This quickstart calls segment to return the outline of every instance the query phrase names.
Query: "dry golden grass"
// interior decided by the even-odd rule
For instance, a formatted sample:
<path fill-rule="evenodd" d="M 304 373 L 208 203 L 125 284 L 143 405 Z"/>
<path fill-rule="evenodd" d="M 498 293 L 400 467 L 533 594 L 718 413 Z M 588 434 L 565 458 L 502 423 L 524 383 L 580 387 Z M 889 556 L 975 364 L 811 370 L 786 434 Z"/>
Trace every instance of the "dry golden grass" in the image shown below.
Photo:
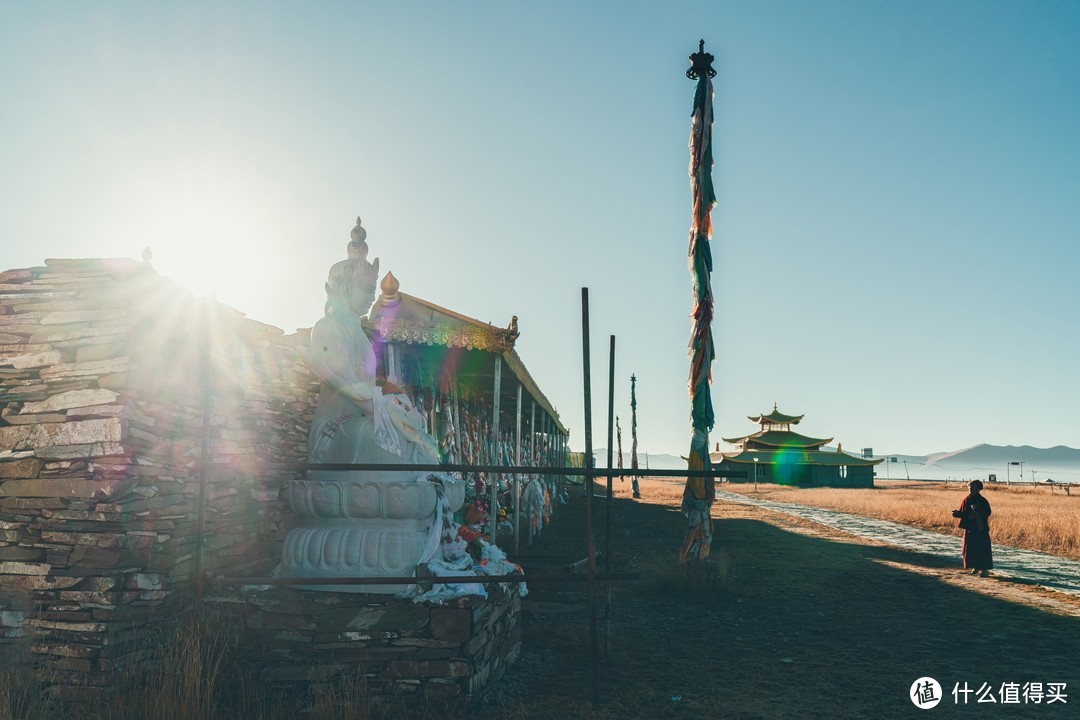
<path fill-rule="evenodd" d="M 291 720 L 300 716 L 346 720 L 425 720 L 446 717 L 443 706 L 424 707 L 380 700 L 369 694 L 362 676 L 317 689 L 309 699 L 289 697 L 258 684 L 234 665 L 233 656 L 236 638 L 228 623 L 212 615 L 186 618 L 164 644 L 160 661 L 134 668 L 120 684 L 111 700 L 91 705 L 67 705 L 48 698 L 43 692 L 48 683 L 33 670 L 14 667 L 0 667 L 0 720 L 214 720 L 222 717 L 231 720 Z"/>
<path fill-rule="evenodd" d="M 0 719 L 17 718 L 21 720 L 43 720 L 50 717 L 46 707 L 39 700 L 42 688 L 39 679 L 29 670 L 13 667 L 0 667 Z"/>
<path fill-rule="evenodd" d="M 879 481 L 877 487 L 862 489 L 830 488 L 796 488 L 762 483 L 757 485 L 724 483 L 723 489 L 769 500 L 826 508 L 895 522 L 934 531 L 961 535 L 950 512 L 959 506 L 968 489 L 961 484 L 923 483 Z M 1080 561 L 1080 493 L 1068 495 L 1041 487 L 987 485 L 982 492 L 992 505 L 991 534 L 995 543 L 1053 554 Z"/>

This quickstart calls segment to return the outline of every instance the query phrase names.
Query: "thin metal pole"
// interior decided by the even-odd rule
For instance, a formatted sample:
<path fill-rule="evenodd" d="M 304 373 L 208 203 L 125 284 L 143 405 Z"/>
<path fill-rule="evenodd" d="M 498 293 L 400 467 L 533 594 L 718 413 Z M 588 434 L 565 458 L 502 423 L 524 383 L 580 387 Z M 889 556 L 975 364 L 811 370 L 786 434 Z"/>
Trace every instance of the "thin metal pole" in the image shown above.
<path fill-rule="evenodd" d="M 519 552 L 520 523 L 520 474 L 514 473 L 513 478 L 513 487 L 514 515 L 513 522 L 514 544 L 514 553 Z M 517 465 L 522 466 L 521 449 L 522 399 L 522 386 L 520 381 L 517 388 L 516 401 L 515 453 L 515 461 Z"/>
<path fill-rule="evenodd" d="M 549 415 L 544 413 L 545 443 L 548 468 L 556 466 L 566 466 L 562 453 L 562 443 L 561 436 L 554 432 L 553 422 Z M 552 503 L 552 513 L 554 514 L 558 505 L 558 497 L 561 490 L 561 476 L 555 475 L 553 479 L 555 496 Z"/>
<path fill-rule="evenodd" d="M 536 444 L 537 444 L 536 419 L 536 407 L 535 398 L 530 398 L 531 403 L 530 405 L 531 409 L 529 425 L 530 448 L 529 453 L 530 465 L 538 465 L 537 459 Z M 547 481 L 546 476 L 537 473 L 533 475 L 531 482 L 540 481 L 545 490 L 545 496 L 547 493 Z M 531 523 L 528 534 L 528 542 L 530 548 L 533 542 L 534 532 Z"/>
<path fill-rule="evenodd" d="M 567 432 L 566 434 L 560 434 L 561 460 L 561 466 L 567 466 L 569 459 L 569 436 Z M 564 478 L 564 486 L 567 484 Z M 570 491 L 564 489 L 567 493 Z"/>
<path fill-rule="evenodd" d="M 459 395 L 458 383 L 455 379 L 450 384 L 453 405 L 452 409 L 454 425 L 454 440 L 457 451 L 455 459 L 463 463 L 467 461 L 464 455 L 464 450 L 461 439 L 461 416 L 458 397 Z"/>
<path fill-rule="evenodd" d="M 497 354 L 495 358 L 494 381 L 494 395 L 492 435 L 493 439 L 493 465 L 502 465 L 500 434 L 501 376 L 502 366 L 502 356 Z M 497 544 L 497 529 L 499 473 L 492 473 L 490 496 L 489 541 L 493 544 Z"/>
<path fill-rule="evenodd" d="M 588 570 L 590 646 L 592 696 L 593 709 L 599 709 L 599 681 L 598 632 L 596 590 L 596 573 L 595 542 L 593 526 L 593 489 L 595 484 L 592 474 L 588 473 L 585 478 L 587 518 L 586 522 Z M 592 441 L 591 389 L 588 288 L 582 288 L 582 317 L 584 396 L 585 436 L 585 464 L 587 469 L 591 469 L 593 464 Z"/>
<path fill-rule="evenodd" d="M 637 432 L 636 409 L 636 374 L 631 374 L 631 435 L 632 439 L 631 454 L 631 470 L 636 471 L 639 469 L 639 465 L 637 451 Z M 634 498 L 640 498 L 640 486 L 638 480 L 637 475 L 632 476 L 632 494 Z"/>
<path fill-rule="evenodd" d="M 609 352 L 609 390 L 607 440 L 607 489 L 605 505 L 604 568 L 605 575 L 611 572 L 611 523 L 613 492 L 613 450 L 615 375 L 615 336 L 611 334 Z M 610 653 L 610 637 L 612 588 L 610 584 L 606 584 L 604 655 L 608 657 Z"/>
<path fill-rule="evenodd" d="M 530 398 L 530 403 L 531 407 L 529 424 L 530 442 L 530 457 L 534 463 L 535 462 L 536 456 L 536 443 L 537 439 L 536 422 L 536 403 L 534 398 Z"/>
<path fill-rule="evenodd" d="M 545 414 L 546 438 L 549 449 L 550 467 L 566 465 L 563 449 L 563 436 L 558 432 L 553 420 L 549 415 Z M 554 476 L 555 497 L 552 504 L 553 514 L 558 505 L 558 497 L 565 485 L 565 479 L 559 475 Z"/>

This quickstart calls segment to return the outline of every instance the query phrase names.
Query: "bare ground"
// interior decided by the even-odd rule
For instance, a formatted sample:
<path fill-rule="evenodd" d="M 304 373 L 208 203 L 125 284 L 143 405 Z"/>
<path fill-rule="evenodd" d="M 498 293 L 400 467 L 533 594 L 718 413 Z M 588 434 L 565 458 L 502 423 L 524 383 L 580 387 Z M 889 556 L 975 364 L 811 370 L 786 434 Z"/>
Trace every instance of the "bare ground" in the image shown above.
<path fill-rule="evenodd" d="M 679 486 L 661 480 L 643 481 L 643 501 L 629 499 L 629 482 L 618 482 L 612 507 L 611 570 L 639 572 L 640 580 L 611 583 L 611 611 L 605 616 L 607 589 L 602 584 L 597 594 L 600 661 L 598 710 L 591 703 L 589 596 L 586 583 L 535 584 L 525 601 L 522 657 L 485 703 L 473 708 L 471 715 L 504 718 L 893 718 L 939 716 L 1073 717 L 1080 699 L 1080 601 L 1042 588 L 962 574 L 958 561 L 898 549 L 765 509 L 725 503 L 717 505 L 714 556 L 729 569 L 724 578 L 698 591 L 684 586 L 675 559 L 685 525 L 676 508 Z M 528 573 L 557 572 L 585 555 L 585 501 L 578 487 L 536 544 L 519 554 Z M 1065 683 L 1066 703 L 1000 704 L 1002 683 Z M 921 711 L 907 698 L 913 681 L 927 675 L 940 681 L 945 697 L 937 709 Z M 956 704 L 951 689 L 966 682 L 973 691 L 985 684 L 1000 702 Z M 597 498 L 593 507 L 599 547 L 604 548 L 605 501 Z"/>

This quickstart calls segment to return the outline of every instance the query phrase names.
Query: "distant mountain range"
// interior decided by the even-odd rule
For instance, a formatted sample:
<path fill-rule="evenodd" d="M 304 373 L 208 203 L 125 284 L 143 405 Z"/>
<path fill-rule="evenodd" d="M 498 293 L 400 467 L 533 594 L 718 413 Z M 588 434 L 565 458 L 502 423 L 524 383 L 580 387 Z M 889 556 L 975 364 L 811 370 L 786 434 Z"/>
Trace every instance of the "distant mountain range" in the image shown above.
<path fill-rule="evenodd" d="M 686 469 L 686 461 L 677 456 L 661 453 L 657 454 L 639 451 L 638 460 L 640 468 L 661 469 Z M 607 459 L 607 448 L 594 449 L 597 466 L 606 467 Z M 623 468 L 630 468 L 631 456 L 629 452 L 624 450 L 623 454 Z M 613 464 L 617 464 L 617 459 L 613 453 Z"/>
<path fill-rule="evenodd" d="M 999 481 L 1018 480 L 1022 468 L 1024 480 L 1040 482 L 1050 479 L 1069 482 L 1080 483 L 1080 449 L 1063 446 L 1040 448 L 1029 446 L 1001 446 L 980 444 L 961 450 L 921 455 L 887 454 L 874 457 L 897 458 L 877 465 L 876 471 L 879 478 L 903 479 L 907 478 L 940 480 L 948 478 L 963 479 L 986 478 L 993 473 Z M 668 454 L 655 454 L 638 451 L 639 466 L 655 469 L 685 469 L 687 463 L 682 458 Z M 598 466 L 606 466 L 606 447 L 595 451 Z M 623 451 L 623 467 L 630 468 L 630 454 Z"/>
<path fill-rule="evenodd" d="M 896 462 L 881 463 L 878 467 L 878 478 L 886 474 L 894 479 L 906 477 L 935 479 L 952 478 L 985 478 L 990 474 L 995 474 L 1000 482 L 1007 479 L 1018 480 L 1022 468 L 1024 480 L 1040 482 L 1050 479 L 1065 481 L 1080 482 L 1080 449 L 1063 446 L 1040 448 L 1025 445 L 1019 446 L 1001 446 L 980 444 L 963 450 L 935 453 L 923 456 L 897 454 L 884 456 L 897 458 Z"/>

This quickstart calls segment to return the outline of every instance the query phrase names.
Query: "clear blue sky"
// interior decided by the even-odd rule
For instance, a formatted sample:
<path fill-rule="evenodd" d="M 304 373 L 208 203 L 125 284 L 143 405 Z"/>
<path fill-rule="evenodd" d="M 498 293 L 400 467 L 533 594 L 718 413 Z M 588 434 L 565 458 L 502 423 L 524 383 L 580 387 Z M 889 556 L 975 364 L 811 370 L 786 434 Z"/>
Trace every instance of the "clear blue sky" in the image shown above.
<path fill-rule="evenodd" d="M 639 377 L 639 435 L 643 450 L 685 455 L 689 444 L 686 348 L 691 297 L 685 254 L 690 213 L 686 149 L 693 84 L 682 75 L 700 37 L 716 56 L 716 339 L 714 440 L 754 430 L 745 417 L 772 408 L 807 415 L 800 430 L 880 452 L 931 453 L 985 443 L 1080 446 L 1080 336 L 1075 318 L 1080 296 L 1080 3 L 1045 0 L 744 2 L 185 2 L 0 2 L 0 269 L 37 266 L 47 257 L 137 257 L 148 244 L 159 272 L 222 299 L 251 317 L 287 329 L 310 326 L 321 316 L 325 273 L 342 255 L 356 214 L 363 215 L 373 253 L 399 278 L 403 290 L 500 326 L 519 315 L 522 357 L 582 447 L 580 287 L 591 288 L 596 445 L 605 444 L 608 335 L 617 335 L 617 411 L 629 435 L 629 375 Z"/>

